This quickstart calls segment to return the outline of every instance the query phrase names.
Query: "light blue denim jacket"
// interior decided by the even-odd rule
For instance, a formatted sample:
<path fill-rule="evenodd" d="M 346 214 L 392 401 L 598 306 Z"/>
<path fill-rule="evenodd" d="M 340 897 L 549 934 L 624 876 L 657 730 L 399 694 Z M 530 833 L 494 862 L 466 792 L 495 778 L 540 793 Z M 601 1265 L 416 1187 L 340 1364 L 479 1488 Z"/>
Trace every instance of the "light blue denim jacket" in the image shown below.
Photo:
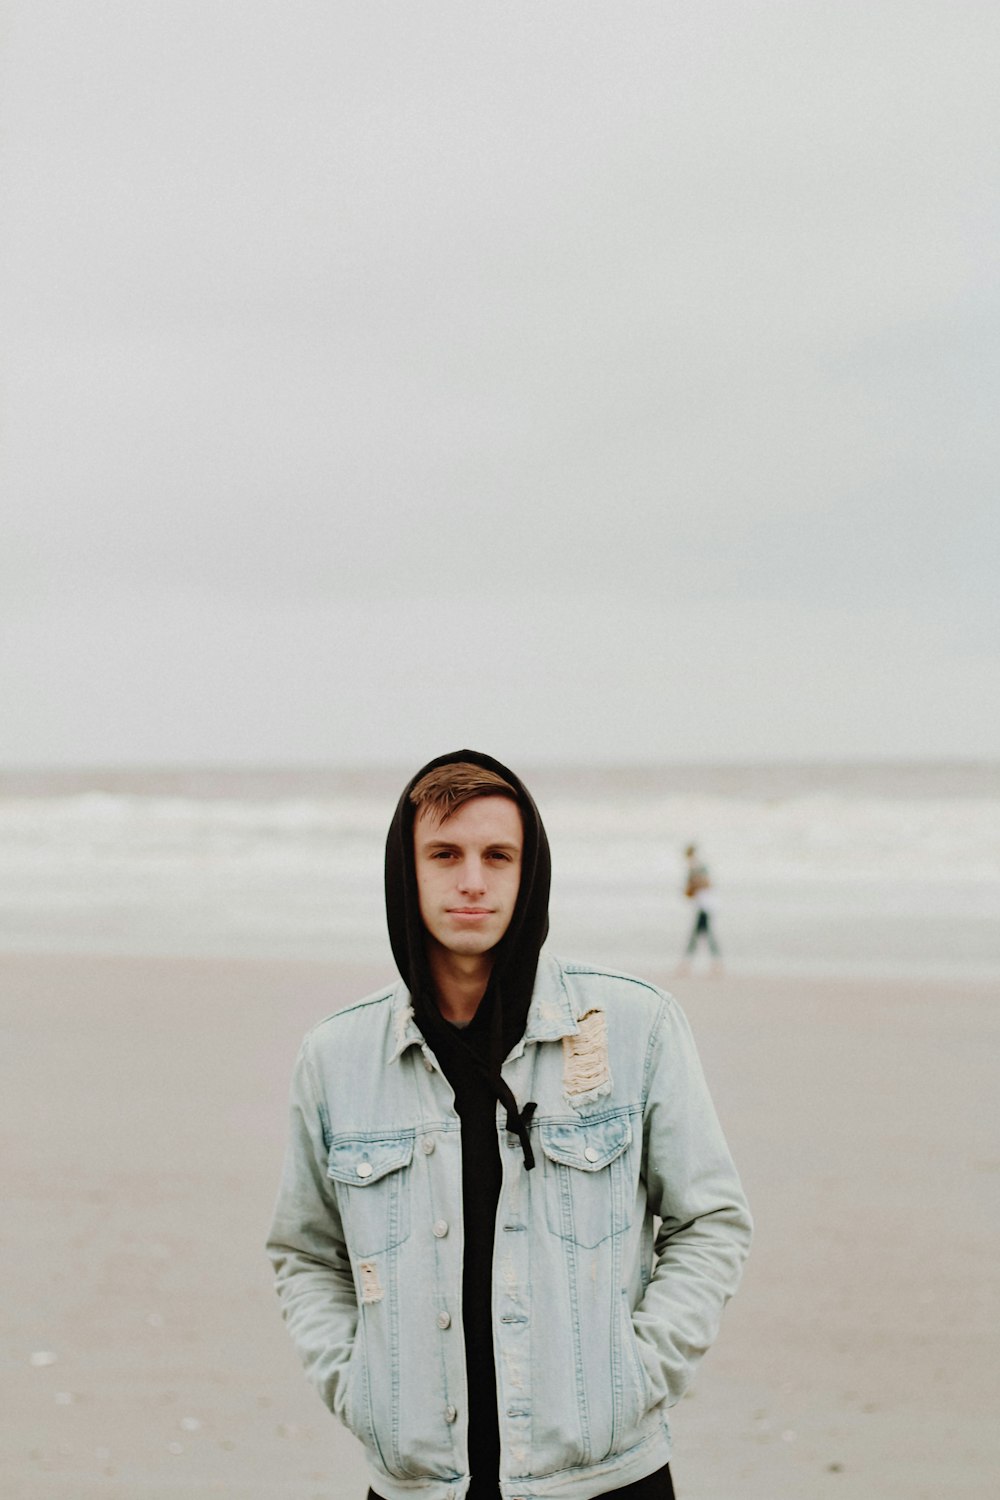
<path fill-rule="evenodd" d="M 723 1306 L 737 1285 L 752 1231 L 747 1206 L 709 1096 L 687 1023 L 674 999 L 640 980 L 592 967 L 562 963 L 542 952 L 525 1033 L 502 1070 L 518 1102 L 538 1101 L 530 1132 L 538 1165 L 530 1171 L 498 1105 L 502 1174 L 493 1263 L 494 1336 L 504 1500 L 588 1500 L 654 1472 L 671 1456 L 666 1409 L 679 1400 L 697 1362 L 717 1333 Z M 463 1221 L 460 1125 L 451 1088 L 415 1024 L 407 991 L 401 983 L 334 1014 L 306 1036 L 293 1079 L 291 1138 L 268 1246 L 287 1325 L 310 1378 L 329 1408 L 365 1444 L 375 1490 L 387 1500 L 463 1500 L 468 1487 L 465 1353 L 462 1326 Z"/>

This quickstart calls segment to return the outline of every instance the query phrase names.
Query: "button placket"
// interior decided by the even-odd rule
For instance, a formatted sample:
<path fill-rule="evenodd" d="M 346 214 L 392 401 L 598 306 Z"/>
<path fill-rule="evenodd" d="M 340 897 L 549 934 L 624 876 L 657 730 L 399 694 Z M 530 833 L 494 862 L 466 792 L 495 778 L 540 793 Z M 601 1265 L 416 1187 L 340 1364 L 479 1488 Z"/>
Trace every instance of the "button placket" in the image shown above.
<path fill-rule="evenodd" d="M 495 1335 L 497 1350 L 503 1366 L 505 1387 L 515 1400 L 501 1412 L 501 1443 L 506 1446 L 515 1466 L 523 1473 L 528 1465 L 531 1442 L 531 1362 L 532 1332 L 526 1300 L 529 1285 L 527 1233 L 510 1232 L 504 1235 L 496 1271 L 499 1275 L 501 1298 L 498 1304 L 500 1315 Z M 525 1174 L 517 1157 L 508 1157 L 503 1163 L 504 1171 L 498 1215 L 505 1231 L 524 1230 L 528 1221 L 531 1196 L 536 1187 Z"/>

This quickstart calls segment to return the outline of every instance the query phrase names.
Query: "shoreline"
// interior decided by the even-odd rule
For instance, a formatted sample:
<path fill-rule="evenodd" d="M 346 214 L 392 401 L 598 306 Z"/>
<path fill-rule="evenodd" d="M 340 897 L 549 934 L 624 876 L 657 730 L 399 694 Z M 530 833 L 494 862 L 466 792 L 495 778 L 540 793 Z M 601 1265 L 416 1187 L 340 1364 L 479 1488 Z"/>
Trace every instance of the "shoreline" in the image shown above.
<path fill-rule="evenodd" d="M 724 958 L 722 973 L 712 973 L 703 954 L 690 973 L 682 974 L 662 963 L 623 964 L 616 957 L 600 958 L 584 955 L 579 961 L 646 979 L 671 993 L 677 984 L 743 982 L 755 985 L 762 982 L 815 984 L 941 986 L 981 988 L 1000 984 L 1000 969 L 990 963 L 960 967 L 918 965 L 906 969 L 890 962 L 881 967 L 861 960 L 851 967 L 835 960 L 736 963 Z M 392 963 L 357 957 L 342 959 L 300 953 L 171 950 L 88 948 L 74 946 L 38 948 L 17 946 L 6 948 L 0 944 L 0 967 L 8 963 L 120 963 L 293 966 L 343 973 L 385 975 L 385 984 L 395 983 L 399 977 Z M 548 945 L 558 958 L 569 958 L 568 953 Z M 375 989 L 383 980 L 376 979 Z"/>

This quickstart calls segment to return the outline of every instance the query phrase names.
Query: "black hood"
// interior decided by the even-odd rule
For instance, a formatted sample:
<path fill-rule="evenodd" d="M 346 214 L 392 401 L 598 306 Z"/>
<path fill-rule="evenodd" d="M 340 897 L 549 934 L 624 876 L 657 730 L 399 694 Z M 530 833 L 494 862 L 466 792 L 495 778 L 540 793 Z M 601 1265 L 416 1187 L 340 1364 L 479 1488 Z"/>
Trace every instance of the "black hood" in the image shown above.
<path fill-rule="evenodd" d="M 475 1067 L 508 1110 L 508 1125 L 526 1140 L 518 1124 L 526 1128 L 529 1111 L 512 1111 L 513 1098 L 500 1076 L 500 1066 L 524 1031 L 541 947 L 548 932 L 548 909 L 551 869 L 548 841 L 536 805 L 523 783 L 509 768 L 485 754 L 465 749 L 434 758 L 413 776 L 400 797 L 387 836 L 385 868 L 385 886 L 388 929 L 393 956 L 413 1001 L 415 1020 L 433 1050 L 446 1049 Z M 467 1032 L 459 1032 L 442 1019 L 435 997 L 426 950 L 426 931 L 420 916 L 413 843 L 415 811 L 409 796 L 416 783 L 432 769 L 458 762 L 475 764 L 502 777 L 515 791 L 522 818 L 524 838 L 520 888 L 511 921 L 495 951 L 490 980 L 475 1019 Z"/>

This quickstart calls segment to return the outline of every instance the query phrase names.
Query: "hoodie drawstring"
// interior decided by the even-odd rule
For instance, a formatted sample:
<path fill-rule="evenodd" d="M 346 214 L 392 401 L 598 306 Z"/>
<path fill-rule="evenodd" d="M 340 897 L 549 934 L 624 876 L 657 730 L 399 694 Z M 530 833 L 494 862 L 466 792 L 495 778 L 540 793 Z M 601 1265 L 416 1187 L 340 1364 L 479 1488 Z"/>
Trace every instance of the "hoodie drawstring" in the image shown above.
<path fill-rule="evenodd" d="M 517 1135 L 522 1149 L 525 1169 L 529 1171 L 535 1167 L 535 1160 L 529 1137 L 529 1130 L 531 1119 L 537 1107 L 536 1101 L 528 1101 L 522 1110 L 518 1110 L 515 1098 L 501 1078 L 500 1100 L 507 1109 L 506 1127 L 507 1131 Z"/>

